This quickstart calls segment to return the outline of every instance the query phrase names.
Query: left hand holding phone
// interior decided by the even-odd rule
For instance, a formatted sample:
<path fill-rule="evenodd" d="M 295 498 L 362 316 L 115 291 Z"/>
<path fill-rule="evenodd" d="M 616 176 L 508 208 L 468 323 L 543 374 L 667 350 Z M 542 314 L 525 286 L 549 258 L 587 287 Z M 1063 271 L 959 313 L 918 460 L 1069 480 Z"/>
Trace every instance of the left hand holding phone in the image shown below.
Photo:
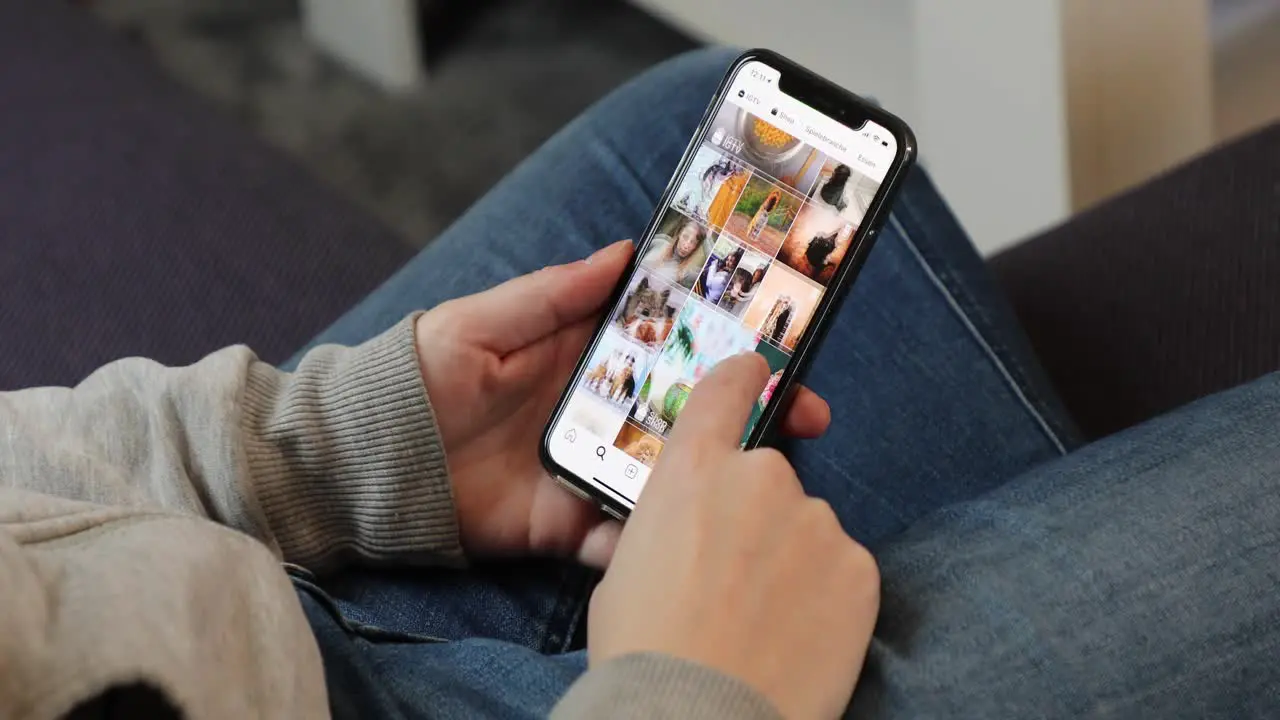
<path fill-rule="evenodd" d="M 577 557 L 584 563 L 600 567 L 607 563 L 619 529 L 596 508 L 561 489 L 542 466 L 537 452 L 541 431 L 596 324 L 598 315 L 626 266 L 633 249 L 630 240 L 611 244 L 584 260 L 550 267 L 510 280 L 490 290 L 443 303 L 418 318 L 415 330 L 420 366 L 444 446 L 454 492 L 463 546 L 468 556 L 551 555 Z"/>
<path fill-rule="evenodd" d="M 634 249 L 630 241 L 619 241 L 578 262 L 549 267 L 509 281 L 487 291 L 443 303 L 418 318 L 415 330 L 420 367 L 446 452 L 464 549 L 469 557 L 544 555 L 575 557 L 585 564 L 603 569 L 610 561 L 621 528 L 592 505 L 566 492 L 548 474 L 537 455 L 541 433 Z M 825 431 L 830 417 L 826 403 L 809 390 L 799 389 L 782 431 L 795 437 L 816 437 Z"/>

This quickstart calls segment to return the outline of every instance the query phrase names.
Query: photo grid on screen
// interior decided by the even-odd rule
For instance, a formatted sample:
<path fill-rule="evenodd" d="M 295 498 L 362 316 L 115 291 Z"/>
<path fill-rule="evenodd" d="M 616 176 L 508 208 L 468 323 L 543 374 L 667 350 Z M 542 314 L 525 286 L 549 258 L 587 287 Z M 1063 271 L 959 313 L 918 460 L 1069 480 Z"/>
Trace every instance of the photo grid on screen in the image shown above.
<path fill-rule="evenodd" d="M 828 284 L 833 280 L 879 184 L 740 107 L 725 102 L 684 173 L 651 238 L 641 246 L 642 260 L 578 384 L 594 402 L 582 419 L 630 457 L 653 467 L 694 386 L 715 364 L 735 354 L 755 350 L 766 358 L 773 373 L 747 424 L 744 442 L 768 401 Z"/>

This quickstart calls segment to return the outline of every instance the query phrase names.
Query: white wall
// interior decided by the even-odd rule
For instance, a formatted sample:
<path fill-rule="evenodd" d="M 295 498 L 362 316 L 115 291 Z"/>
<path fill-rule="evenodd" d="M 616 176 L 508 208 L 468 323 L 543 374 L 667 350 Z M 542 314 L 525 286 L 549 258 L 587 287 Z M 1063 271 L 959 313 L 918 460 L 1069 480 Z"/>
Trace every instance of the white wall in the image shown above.
<path fill-rule="evenodd" d="M 637 4 L 703 40 L 742 47 L 765 47 L 779 52 L 856 93 L 872 96 L 910 122 L 915 110 L 913 51 L 909 26 L 911 13 L 910 0 L 805 0 L 791 4 L 762 0 L 633 0 Z"/>
<path fill-rule="evenodd" d="M 859 94 L 873 96 L 917 130 L 922 163 L 928 167 L 953 209 L 984 252 L 992 252 L 1067 214 L 1069 204 L 1059 58 L 1055 0 L 799 0 L 786 8 L 791 21 L 778 22 L 779 4 L 762 0 L 634 0 L 702 39 L 741 46 L 762 46 L 772 48 Z"/>
<path fill-rule="evenodd" d="M 858 93 L 875 96 L 916 128 L 922 161 L 983 253 L 992 253 L 1065 218 L 1078 209 L 1143 180 L 1212 144 L 1212 89 L 1208 0 L 792 0 L 784 5 L 760 0 L 633 0 L 703 38 L 736 45 L 771 47 Z"/>
<path fill-rule="evenodd" d="M 739 46 L 771 47 L 859 94 L 873 96 L 916 128 L 923 162 L 982 252 L 990 254 L 1211 146 L 1214 135 L 1210 0 L 789 0 L 632 0 L 704 39 Z M 307 32 L 337 56 L 395 91 L 421 82 L 415 0 L 303 0 Z M 1244 17 L 1235 25 L 1249 25 L 1257 7 L 1272 7 L 1280 0 L 1217 0 L 1220 16 Z"/>
<path fill-rule="evenodd" d="M 922 156 L 943 193 L 982 251 L 991 254 L 1069 215 L 1071 207 L 1064 70 L 1058 2 L 1042 0 L 915 0 L 913 22 L 915 33 L 918 127 Z"/>
<path fill-rule="evenodd" d="M 423 68 L 419 46 L 416 0 L 302 0 L 304 27 L 309 37 L 338 59 L 391 92 L 401 92 L 418 86 L 423 78 Z"/>
<path fill-rule="evenodd" d="M 1219 140 L 1232 139 L 1276 122 L 1280 119 L 1280 47 L 1280 0 L 1238 0 L 1228 5 L 1223 14 L 1215 14 L 1215 77 L 1216 135 Z"/>

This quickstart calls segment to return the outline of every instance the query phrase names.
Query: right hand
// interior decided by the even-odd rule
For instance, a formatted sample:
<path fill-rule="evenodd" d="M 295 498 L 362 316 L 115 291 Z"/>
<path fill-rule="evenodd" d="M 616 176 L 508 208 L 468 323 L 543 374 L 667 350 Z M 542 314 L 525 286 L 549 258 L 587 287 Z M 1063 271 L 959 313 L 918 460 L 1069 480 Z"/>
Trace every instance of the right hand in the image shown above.
<path fill-rule="evenodd" d="M 589 661 L 595 665 L 629 653 L 658 652 L 700 663 L 742 680 L 766 696 L 786 718 L 840 717 L 850 699 L 868 648 L 879 605 L 879 576 L 873 557 L 844 532 L 828 503 L 806 496 L 790 463 L 776 449 L 739 450 L 744 424 L 770 373 L 762 357 L 752 353 L 725 360 L 697 385 L 622 534 L 611 565 L 589 606 Z"/>

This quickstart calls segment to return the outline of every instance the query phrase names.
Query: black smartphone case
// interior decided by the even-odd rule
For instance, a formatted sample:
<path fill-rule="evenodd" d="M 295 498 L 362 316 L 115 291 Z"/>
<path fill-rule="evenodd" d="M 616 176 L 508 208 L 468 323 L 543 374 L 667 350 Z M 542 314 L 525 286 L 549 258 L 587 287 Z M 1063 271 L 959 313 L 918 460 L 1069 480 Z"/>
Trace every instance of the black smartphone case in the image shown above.
<path fill-rule="evenodd" d="M 746 443 L 745 448 L 773 445 L 779 424 L 830 325 L 866 259 L 916 158 L 916 138 L 907 124 L 872 101 L 861 98 L 769 50 L 752 49 L 737 58 L 724 76 L 688 145 L 641 239 L 653 235 L 687 168 L 699 148 L 739 68 L 752 61 L 760 61 L 780 72 L 779 88 L 847 126 L 856 128 L 869 119 L 891 130 L 898 142 L 898 152 L 845 256 L 813 314 L 775 390 Z M 594 349 L 611 320 L 606 314 L 598 326 L 549 419 L 541 439 L 539 450 L 543 465 L 571 492 L 597 505 L 616 518 L 624 520 L 631 510 L 626 505 L 556 463 L 549 453 L 549 439 Z M 637 251 L 605 306 L 615 307 L 639 267 L 643 253 Z"/>

